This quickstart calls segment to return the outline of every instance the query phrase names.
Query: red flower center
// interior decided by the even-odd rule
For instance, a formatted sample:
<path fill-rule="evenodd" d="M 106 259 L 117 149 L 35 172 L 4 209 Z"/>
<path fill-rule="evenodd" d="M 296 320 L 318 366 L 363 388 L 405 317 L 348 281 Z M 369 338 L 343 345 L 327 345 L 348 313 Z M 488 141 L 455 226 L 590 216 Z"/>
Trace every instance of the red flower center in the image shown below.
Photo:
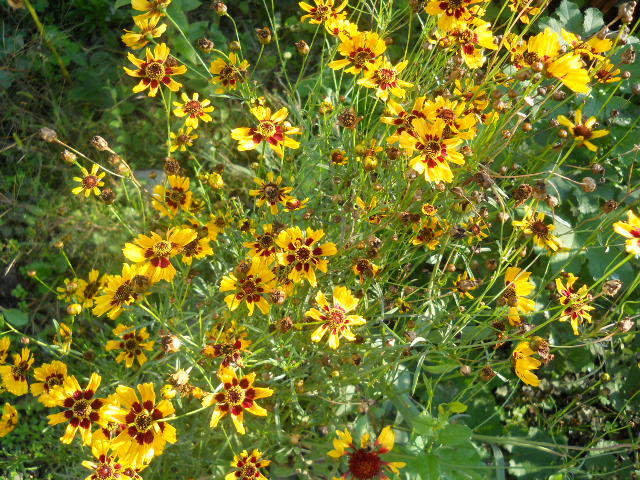
<path fill-rule="evenodd" d="M 359 480 L 366 480 L 376 478 L 378 478 L 382 470 L 383 465 L 382 461 L 377 453 L 371 452 L 366 449 L 359 449 L 353 454 L 349 460 L 349 470 L 354 477 Z"/>

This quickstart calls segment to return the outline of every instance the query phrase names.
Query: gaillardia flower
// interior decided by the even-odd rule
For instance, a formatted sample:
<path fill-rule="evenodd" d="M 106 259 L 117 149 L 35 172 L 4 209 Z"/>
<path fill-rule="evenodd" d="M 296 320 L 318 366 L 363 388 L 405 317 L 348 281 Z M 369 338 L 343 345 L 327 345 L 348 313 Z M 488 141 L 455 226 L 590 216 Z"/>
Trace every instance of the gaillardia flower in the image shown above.
<path fill-rule="evenodd" d="M 208 114 L 213 111 L 214 107 L 210 105 L 211 101 L 208 99 L 204 99 L 200 100 L 198 92 L 194 92 L 191 99 L 190 99 L 186 93 L 182 93 L 181 96 L 183 103 L 177 102 L 172 102 L 176 108 L 173 111 L 174 115 L 181 118 L 186 116 L 185 122 L 185 126 L 196 129 L 199 125 L 199 121 L 205 122 L 210 122 L 213 118 Z"/>
<path fill-rule="evenodd" d="M 391 427 L 384 427 L 377 439 L 371 443 L 369 433 L 364 433 L 361 437 L 359 448 L 354 442 L 349 430 L 336 431 L 337 438 L 333 440 L 334 449 L 328 452 L 329 456 L 336 459 L 346 456 L 348 460 L 348 470 L 340 477 L 344 479 L 351 478 L 357 480 L 385 480 L 389 478 L 388 473 L 399 474 L 399 469 L 407 465 L 403 462 L 390 462 L 384 460 L 383 456 L 393 450 L 395 439 L 395 435 Z"/>
<path fill-rule="evenodd" d="M 614 223 L 613 228 L 615 232 L 624 237 L 627 238 L 626 242 L 626 252 L 636 255 L 640 255 L 640 218 L 635 215 L 630 209 L 627 213 L 628 217 L 628 221 L 626 222 L 621 221 Z"/>
<path fill-rule="evenodd" d="M 83 177 L 74 177 L 73 180 L 80 183 L 80 186 L 73 188 L 72 193 L 76 194 L 84 193 L 85 197 L 89 197 L 92 193 L 97 196 L 99 196 L 101 192 L 99 187 L 105 186 L 102 179 L 105 175 L 105 172 L 98 173 L 99 168 L 99 164 L 93 164 L 91 172 L 87 171 L 84 167 L 80 167 L 82 172 Z"/>
<path fill-rule="evenodd" d="M 327 273 L 328 260 L 320 257 L 336 255 L 337 251 L 336 243 L 330 242 L 318 245 L 318 243 L 324 235 L 323 229 L 314 230 L 308 227 L 304 233 L 299 227 L 292 227 L 281 232 L 276 239 L 276 243 L 283 251 L 277 253 L 279 265 L 292 267 L 288 276 L 293 282 L 298 283 L 306 279 L 311 286 L 315 287 L 317 283 L 315 271 L 317 269 L 323 272 Z"/>
<path fill-rule="evenodd" d="M 11 393 L 18 396 L 28 393 L 29 389 L 27 378 L 27 373 L 31 368 L 35 360 L 31 352 L 28 348 L 24 347 L 20 354 L 13 354 L 13 365 L 8 364 L 0 366 L 0 375 L 5 388 Z"/>
<path fill-rule="evenodd" d="M 302 133 L 298 127 L 292 127 L 289 123 L 285 121 L 288 115 L 288 110 L 284 107 L 272 114 L 270 107 L 257 106 L 250 109 L 253 116 L 260 122 L 254 127 L 242 127 L 233 129 L 231 133 L 232 138 L 238 141 L 238 151 L 244 151 L 256 149 L 264 140 L 274 150 L 279 157 L 283 157 L 285 148 L 298 149 L 300 144 L 288 135 L 298 134 Z"/>
<path fill-rule="evenodd" d="M 366 321 L 362 316 L 356 315 L 348 315 L 348 313 L 354 310 L 358 304 L 358 299 L 354 297 L 351 291 L 347 288 L 343 286 L 338 286 L 333 288 L 333 300 L 332 305 L 328 302 L 325 295 L 320 291 L 316 294 L 315 300 L 320 309 L 312 308 L 305 313 L 305 316 L 310 317 L 322 323 L 312 334 L 311 338 L 313 342 L 317 342 L 321 341 L 325 334 L 329 333 L 328 343 L 330 348 L 338 349 L 340 337 L 344 338 L 349 341 L 355 341 L 355 336 L 351 330 L 351 326 L 365 325 Z"/>
<path fill-rule="evenodd" d="M 256 400 L 272 396 L 274 390 L 267 388 L 253 387 L 256 375 L 255 373 L 251 373 L 239 379 L 231 368 L 223 368 L 218 372 L 218 376 L 223 385 L 223 389 L 217 393 L 210 393 L 205 396 L 202 401 L 202 406 L 207 407 L 215 404 L 215 408 L 210 421 L 210 427 L 215 428 L 223 416 L 229 414 L 238 433 L 242 435 L 245 434 L 244 419 L 244 411 L 259 416 L 267 416 L 267 411 L 262 407 L 256 404 Z"/>
<path fill-rule="evenodd" d="M 259 259 L 254 258 L 249 265 L 239 267 L 235 271 L 224 276 L 221 281 L 220 287 L 220 291 L 225 292 L 233 292 L 226 296 L 224 300 L 230 311 L 235 311 L 244 301 L 251 317 L 256 305 L 264 315 L 270 311 L 270 304 L 267 300 L 268 294 L 275 288 L 276 282 L 275 276 L 265 263 Z"/>
<path fill-rule="evenodd" d="M 109 420 L 126 426 L 112 442 L 112 448 L 120 458 L 124 462 L 135 468 L 150 462 L 153 457 L 162 454 L 167 442 L 176 443 L 176 429 L 164 420 L 175 413 L 175 409 L 169 400 L 164 399 L 157 402 L 153 383 L 144 383 L 137 386 L 140 395 L 140 399 L 133 388 L 121 385 L 117 387 L 116 394 L 111 397 L 117 404 L 108 405 L 105 409 L 105 416 Z"/>
<path fill-rule="evenodd" d="M 557 121 L 562 125 L 568 128 L 574 137 L 575 142 L 586 147 L 588 149 L 593 152 L 597 151 L 599 148 L 590 141 L 592 140 L 606 136 L 610 132 L 604 129 L 600 130 L 593 130 L 592 127 L 596 124 L 597 120 L 593 115 L 583 122 L 581 109 L 579 109 L 575 112 L 574 121 L 572 121 L 564 115 L 557 116 Z"/>
<path fill-rule="evenodd" d="M 67 376 L 61 388 L 55 390 L 51 393 L 57 399 L 57 406 L 65 408 L 65 411 L 54 414 L 48 416 L 50 425 L 57 425 L 61 423 L 68 422 L 65 433 L 60 439 L 62 443 L 70 444 L 79 429 L 84 445 L 90 445 L 92 440 L 92 426 L 106 423 L 102 410 L 106 403 L 105 399 L 99 398 L 93 398 L 101 382 L 101 376 L 93 372 L 86 388 L 83 390 L 74 376 Z"/>
<path fill-rule="evenodd" d="M 269 460 L 262 460 L 262 453 L 255 448 L 250 454 L 244 449 L 239 456 L 235 455 L 231 465 L 235 470 L 225 476 L 225 480 L 267 480 L 260 470 L 260 469 L 268 466 L 272 462 Z"/>
<path fill-rule="evenodd" d="M 109 340 L 105 347 L 106 351 L 118 350 L 122 350 L 118 355 L 116 359 L 118 363 L 124 361 L 127 368 L 131 368 L 136 359 L 141 366 L 147 361 L 147 357 L 142 350 L 151 351 L 155 341 L 148 341 L 149 335 L 145 327 L 138 329 L 122 324 L 120 324 L 113 330 L 113 334 L 121 338 L 118 340 Z"/>
<path fill-rule="evenodd" d="M 55 360 L 48 364 L 44 364 L 34 369 L 34 376 L 37 382 L 30 385 L 32 395 L 39 397 L 38 400 L 47 407 L 52 407 L 56 406 L 58 401 L 54 393 L 55 390 L 59 390 L 62 386 L 67 376 L 67 365 L 60 361 Z"/>
<path fill-rule="evenodd" d="M 149 88 L 148 96 L 155 97 L 161 85 L 164 85 L 172 91 L 177 91 L 183 86 L 172 78 L 175 75 L 184 74 L 187 70 L 186 66 L 182 65 L 176 65 L 174 61 L 168 61 L 169 53 L 169 48 L 163 43 L 155 46 L 153 52 L 148 47 L 146 50 L 146 59 L 142 60 L 135 57 L 132 53 L 128 53 L 128 59 L 138 68 L 132 69 L 124 67 L 125 72 L 130 76 L 140 78 L 140 82 L 132 88 L 134 93 L 139 93 Z"/>
<path fill-rule="evenodd" d="M 140 271 L 142 273 L 148 274 L 152 283 L 164 280 L 171 282 L 175 275 L 176 271 L 171 263 L 170 259 L 174 256 L 182 252 L 184 246 L 193 240 L 197 237 L 197 233 L 193 230 L 189 228 L 172 228 L 167 231 L 166 239 L 153 231 L 149 236 L 142 234 L 137 237 L 133 243 L 126 243 L 123 252 L 126 258 L 136 263 L 142 264 Z"/>
<path fill-rule="evenodd" d="M 505 277 L 505 288 L 498 302 L 500 304 L 509 306 L 508 319 L 511 325 L 521 325 L 521 318 L 518 312 L 529 313 L 535 309 L 535 302 L 531 299 L 525 298 L 534 290 L 535 286 L 529 279 L 531 272 L 525 272 L 521 269 L 517 267 L 509 267 L 506 272 Z"/>

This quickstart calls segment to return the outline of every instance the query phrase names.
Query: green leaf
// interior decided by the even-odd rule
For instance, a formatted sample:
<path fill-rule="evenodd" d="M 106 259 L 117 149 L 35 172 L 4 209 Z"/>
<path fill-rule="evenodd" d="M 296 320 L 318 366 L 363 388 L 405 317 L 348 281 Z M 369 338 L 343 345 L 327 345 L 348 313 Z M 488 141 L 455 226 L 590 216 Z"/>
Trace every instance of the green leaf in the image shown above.
<path fill-rule="evenodd" d="M 588 8 L 585 12 L 583 24 L 583 28 L 585 36 L 589 36 L 594 34 L 603 27 L 605 23 L 603 19 L 602 14 L 598 9 L 594 8 Z"/>
<path fill-rule="evenodd" d="M 458 367 L 458 363 L 451 363 L 447 364 L 444 364 L 424 366 L 424 369 L 430 373 L 437 374 L 441 374 L 446 373 Z"/>
<path fill-rule="evenodd" d="M 444 445 L 449 446 L 454 446 L 463 444 L 469 442 L 472 432 L 470 428 L 462 424 L 448 424 L 445 428 L 440 431 L 438 435 L 438 441 Z"/>
<path fill-rule="evenodd" d="M 448 405 L 450 411 L 454 413 L 463 413 L 468 409 L 467 405 L 457 401 L 453 401 L 455 402 L 450 402 Z"/>
<path fill-rule="evenodd" d="M 6 309 L 3 313 L 5 320 L 11 324 L 15 327 L 20 327 L 24 326 L 28 323 L 29 319 L 28 314 L 17 309 Z"/>
<path fill-rule="evenodd" d="M 116 9 L 120 8 L 126 5 L 130 5 L 131 4 L 130 0 L 116 0 L 115 5 L 114 5 Z"/>

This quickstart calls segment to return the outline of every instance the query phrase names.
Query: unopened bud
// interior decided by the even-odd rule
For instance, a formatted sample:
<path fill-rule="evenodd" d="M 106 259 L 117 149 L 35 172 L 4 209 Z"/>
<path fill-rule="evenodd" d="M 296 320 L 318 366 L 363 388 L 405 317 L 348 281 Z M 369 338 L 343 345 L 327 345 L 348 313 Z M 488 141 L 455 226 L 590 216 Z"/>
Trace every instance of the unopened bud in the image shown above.
<path fill-rule="evenodd" d="M 57 140 L 57 133 L 53 130 L 49 128 L 45 127 L 42 127 L 39 131 L 39 135 L 42 140 L 49 143 L 53 142 Z"/>
<path fill-rule="evenodd" d="M 70 151 L 65 149 L 62 153 L 62 157 L 64 161 L 71 164 L 75 162 L 77 158 L 76 154 Z"/>
<path fill-rule="evenodd" d="M 218 15 L 222 16 L 227 14 L 227 5 L 224 3 L 220 1 L 214 1 L 212 5 L 212 7 L 216 12 Z"/>
<path fill-rule="evenodd" d="M 298 51 L 301 55 L 306 55 L 310 52 L 310 48 L 308 44 L 303 40 L 299 40 L 301 41 L 295 42 L 295 46 Z"/>
<path fill-rule="evenodd" d="M 82 311 L 82 306 L 79 304 L 71 304 L 67 306 L 66 310 L 68 315 L 73 315 L 71 316 L 79 315 Z"/>
<path fill-rule="evenodd" d="M 100 198 L 105 205 L 110 205 L 114 203 L 116 197 L 115 193 L 112 189 L 108 188 L 106 188 L 102 190 L 100 194 Z"/>

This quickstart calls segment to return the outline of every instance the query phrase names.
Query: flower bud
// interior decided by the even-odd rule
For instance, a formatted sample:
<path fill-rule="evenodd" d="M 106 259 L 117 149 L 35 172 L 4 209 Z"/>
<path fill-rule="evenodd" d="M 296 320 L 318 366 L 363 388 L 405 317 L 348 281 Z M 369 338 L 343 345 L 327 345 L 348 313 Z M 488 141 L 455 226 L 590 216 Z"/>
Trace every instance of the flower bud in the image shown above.
<path fill-rule="evenodd" d="M 197 40 L 197 48 L 204 53 L 209 53 L 215 49 L 215 43 L 209 39 L 205 37 L 203 37 Z"/>
<path fill-rule="evenodd" d="M 82 311 L 82 306 L 79 304 L 71 304 L 67 306 L 66 310 L 68 315 L 70 315 L 74 316 L 79 315 Z"/>
<path fill-rule="evenodd" d="M 264 28 L 260 29 L 256 29 L 256 33 L 258 38 L 258 41 L 263 45 L 267 45 L 271 43 L 272 39 L 272 33 L 268 26 L 267 28 L 266 25 Z"/>
<path fill-rule="evenodd" d="M 76 154 L 66 149 L 62 152 L 62 157 L 64 161 L 71 164 L 75 162 L 77 158 Z"/>
<path fill-rule="evenodd" d="M 237 41 L 230 41 L 228 47 L 230 51 L 237 51 L 241 49 L 241 46 L 239 42 Z"/>
<path fill-rule="evenodd" d="M 609 200 L 602 206 L 602 210 L 606 213 L 610 213 L 614 211 L 618 208 L 618 202 L 614 200 Z"/>
<path fill-rule="evenodd" d="M 308 44 L 304 40 L 300 40 L 294 44 L 296 48 L 301 55 L 306 55 L 310 52 L 310 48 Z"/>
<path fill-rule="evenodd" d="M 53 142 L 57 140 L 57 133 L 53 130 L 49 128 L 45 127 L 42 127 L 39 131 L 39 135 L 42 140 L 49 143 Z"/>
<path fill-rule="evenodd" d="M 216 12 L 219 16 L 223 16 L 227 14 L 227 5 L 221 1 L 214 1 L 212 5 L 212 7 Z"/>
<path fill-rule="evenodd" d="M 589 177 L 584 177 L 581 184 L 581 188 L 585 193 L 589 193 L 593 192 L 597 188 L 597 184 L 595 180 L 593 178 Z"/>
<path fill-rule="evenodd" d="M 103 137 L 99 136 L 96 135 L 91 138 L 90 142 L 97 150 L 102 151 L 110 150 L 109 144 L 108 143 Z"/>

